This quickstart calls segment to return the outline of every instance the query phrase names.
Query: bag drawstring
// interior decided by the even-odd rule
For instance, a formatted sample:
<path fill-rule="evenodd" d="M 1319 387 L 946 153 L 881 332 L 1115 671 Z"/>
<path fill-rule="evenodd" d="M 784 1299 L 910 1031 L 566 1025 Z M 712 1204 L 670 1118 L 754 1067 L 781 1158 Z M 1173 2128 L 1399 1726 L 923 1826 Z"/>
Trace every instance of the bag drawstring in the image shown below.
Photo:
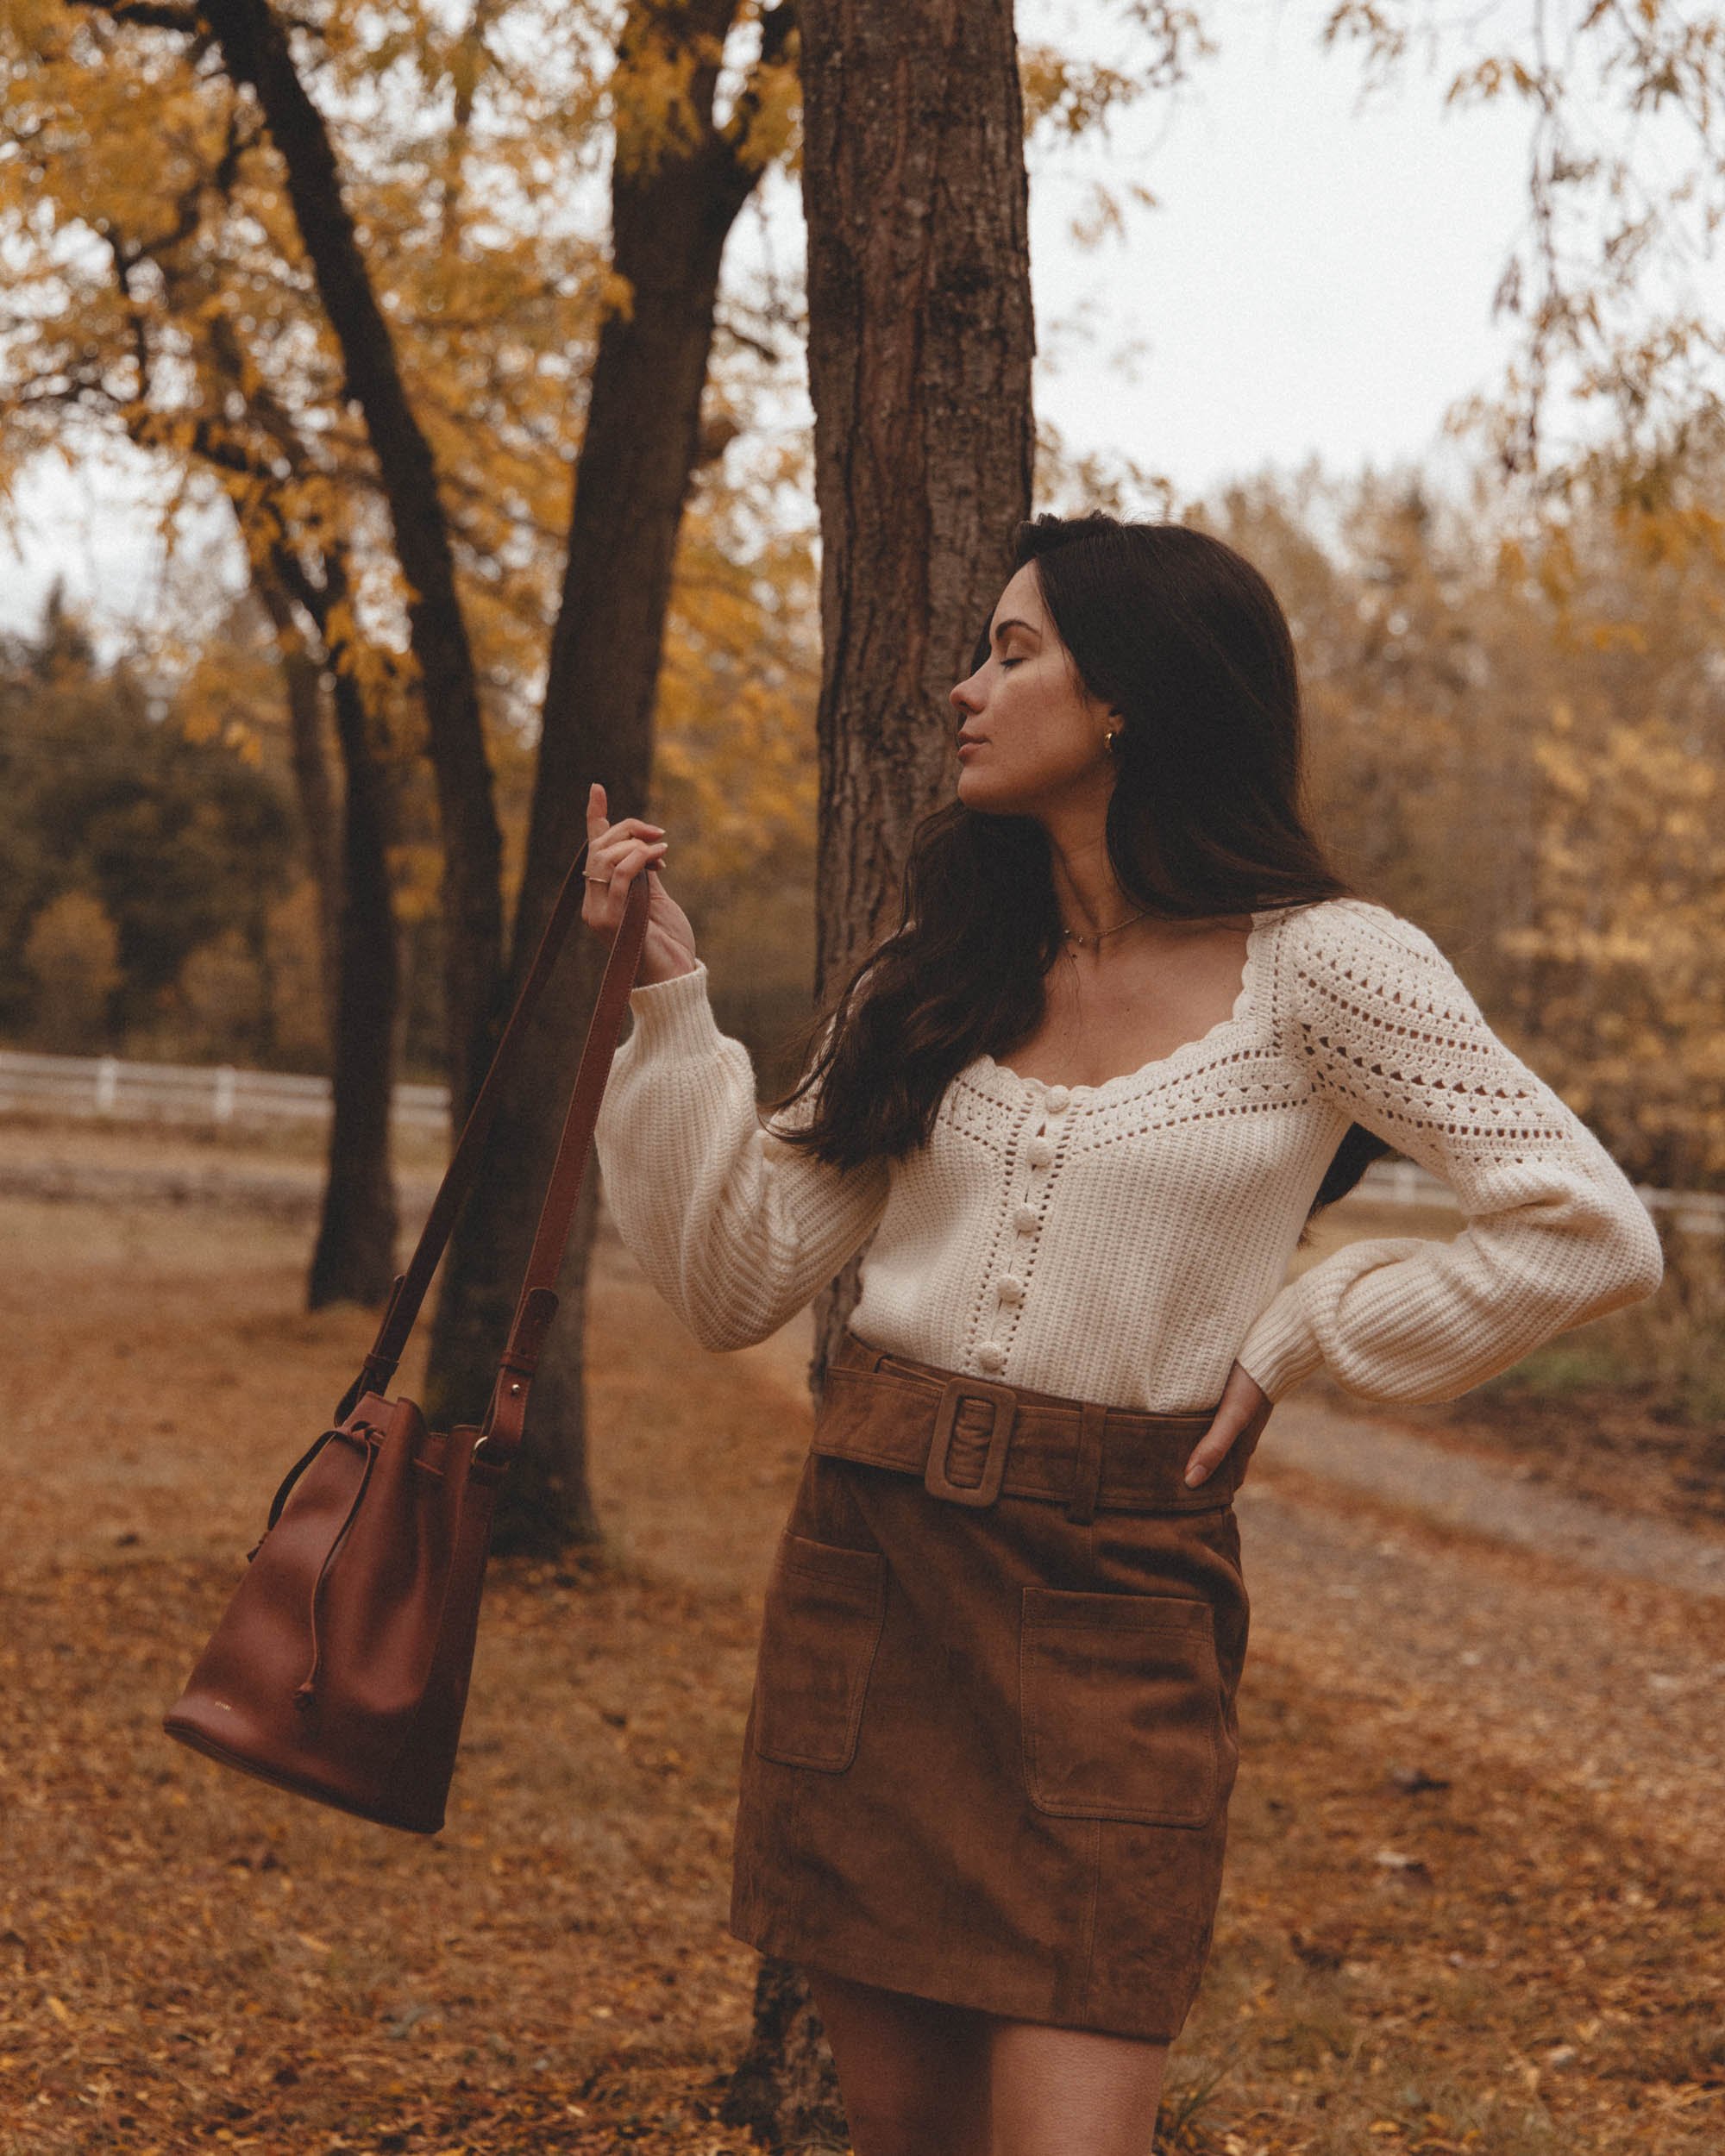
<path fill-rule="evenodd" d="M 311 1591 L 309 1615 L 312 1650 L 310 1664 L 305 1677 L 293 1695 L 294 1704 L 302 1710 L 310 1708 L 315 1702 L 317 1683 L 320 1669 L 322 1643 L 318 1628 L 318 1602 L 324 1581 L 344 1542 L 367 1493 L 372 1472 L 381 1449 L 378 1442 L 368 1441 L 366 1447 L 366 1460 L 360 1483 L 338 1533 L 332 1541 L 321 1564 Z"/>

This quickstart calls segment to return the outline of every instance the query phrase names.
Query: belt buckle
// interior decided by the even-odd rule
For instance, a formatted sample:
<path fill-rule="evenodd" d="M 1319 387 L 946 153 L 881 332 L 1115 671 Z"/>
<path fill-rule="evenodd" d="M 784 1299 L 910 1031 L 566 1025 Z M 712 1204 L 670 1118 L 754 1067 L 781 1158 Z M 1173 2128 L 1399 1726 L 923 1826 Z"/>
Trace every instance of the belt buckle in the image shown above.
<path fill-rule="evenodd" d="M 1017 1394 L 1013 1388 L 969 1377 L 953 1377 L 945 1383 L 939 1401 L 925 1472 L 925 1487 L 931 1495 L 965 1507 L 981 1508 L 994 1502 L 1001 1487 L 1008 1443 L 1016 1413 Z M 981 1477 L 974 1487 L 952 1482 L 947 1472 L 948 1453 L 958 1410 L 965 1401 L 992 1403 L 994 1411 Z"/>

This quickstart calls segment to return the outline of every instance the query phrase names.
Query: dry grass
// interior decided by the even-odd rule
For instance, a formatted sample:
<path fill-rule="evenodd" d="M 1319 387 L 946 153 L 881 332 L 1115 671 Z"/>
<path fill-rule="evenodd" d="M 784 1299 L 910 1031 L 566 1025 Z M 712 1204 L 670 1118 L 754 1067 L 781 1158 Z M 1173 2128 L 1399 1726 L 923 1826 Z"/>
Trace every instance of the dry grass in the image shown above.
<path fill-rule="evenodd" d="M 220 1608 L 279 1471 L 324 1418 L 371 1328 L 360 1313 L 295 1315 L 304 1235 L 240 1215 L 6 1200 L 0 1210 L 13 1257 L 0 1297 L 7 1369 L 5 1604 L 0 1635 L 9 1728 L 0 1783 L 0 2150 L 9 2156 L 225 2147 L 273 2153 L 739 2149 L 712 2114 L 747 2028 L 754 1957 L 723 1931 L 732 1795 L 763 1575 L 806 1441 L 791 1351 L 711 1358 L 689 1344 L 612 1250 L 595 1290 L 597 1495 L 615 1536 L 601 1563 L 573 1571 L 499 1568 L 492 1580 L 449 1828 L 430 1844 L 361 1825 L 243 1781 L 167 1744 L 158 1723 Z M 1715 2156 L 1725 2141 L 1725 1908 L 1716 1867 L 1660 1847 L 1581 1791 L 1444 1748 L 1443 1787 L 1404 1787 L 1407 1717 L 1318 1686 L 1264 1653 L 1249 1669 L 1231 1877 L 1210 1979 L 1173 2065 L 1163 2147 L 1214 2156 L 1364 2156 L 1385 2150 Z"/>

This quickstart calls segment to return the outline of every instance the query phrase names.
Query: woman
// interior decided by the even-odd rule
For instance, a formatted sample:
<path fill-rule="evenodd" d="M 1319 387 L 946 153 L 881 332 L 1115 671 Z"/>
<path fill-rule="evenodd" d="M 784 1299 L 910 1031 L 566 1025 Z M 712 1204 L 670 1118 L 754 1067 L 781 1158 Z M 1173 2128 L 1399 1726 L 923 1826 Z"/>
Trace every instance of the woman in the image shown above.
<path fill-rule="evenodd" d="M 1389 1402 L 1450 1399 L 1562 1331 L 1653 1293 L 1662 1275 L 1659 1238 L 1623 1173 L 1556 1094 L 1494 1036 L 1441 951 L 1419 927 L 1349 890 L 1302 820 L 1299 692 L 1289 630 L 1269 586 L 1242 556 L 1197 530 L 1090 517 L 1021 526 L 1015 571 L 951 702 L 958 721 L 958 797 L 919 828 L 906 874 L 903 922 L 844 987 L 801 1082 L 761 1127 L 747 1050 L 717 1031 L 688 922 L 663 887 L 664 830 L 590 801 L 589 924 L 609 936 L 636 874 L 655 876 L 634 1029 L 616 1064 L 597 1136 L 609 1200 L 624 1240 L 705 1345 L 736 1349 L 781 1326 L 865 1244 L 859 1302 L 827 1376 L 812 1452 L 771 1573 L 737 1809 L 731 1929 L 803 1967 L 832 2046 L 858 2156 L 1141 2156 L 1150 2145 L 1167 2044 L 1184 2021 L 1209 1948 L 1237 1752 L 1235 1699 L 1248 1623 L 1232 1498 L 1273 1404 L 1321 1365 L 1357 1396 Z M 1394 1147 L 1449 1181 L 1468 1215 L 1458 1238 L 1357 1241 L 1283 1285 L 1309 1215 Z"/>

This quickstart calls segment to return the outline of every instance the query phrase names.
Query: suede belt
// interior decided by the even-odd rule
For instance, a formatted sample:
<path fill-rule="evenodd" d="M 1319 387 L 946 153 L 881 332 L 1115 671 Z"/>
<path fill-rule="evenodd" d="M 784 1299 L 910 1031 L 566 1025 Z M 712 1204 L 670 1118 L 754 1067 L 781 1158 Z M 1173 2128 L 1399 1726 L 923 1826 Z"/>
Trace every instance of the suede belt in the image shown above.
<path fill-rule="evenodd" d="M 932 1495 L 963 1507 L 986 1507 L 1002 1494 L 1062 1503 L 1069 1519 L 1085 1523 L 1099 1510 L 1186 1513 L 1221 1509 L 1232 1502 L 1239 1479 L 1235 1451 L 1228 1454 L 1201 1485 L 1190 1489 L 1182 1479 L 1189 1457 L 1214 1418 L 1214 1410 L 1159 1413 L 1120 1409 L 967 1376 L 873 1348 L 848 1332 L 829 1365 L 812 1446 L 816 1453 L 919 1476 Z"/>

